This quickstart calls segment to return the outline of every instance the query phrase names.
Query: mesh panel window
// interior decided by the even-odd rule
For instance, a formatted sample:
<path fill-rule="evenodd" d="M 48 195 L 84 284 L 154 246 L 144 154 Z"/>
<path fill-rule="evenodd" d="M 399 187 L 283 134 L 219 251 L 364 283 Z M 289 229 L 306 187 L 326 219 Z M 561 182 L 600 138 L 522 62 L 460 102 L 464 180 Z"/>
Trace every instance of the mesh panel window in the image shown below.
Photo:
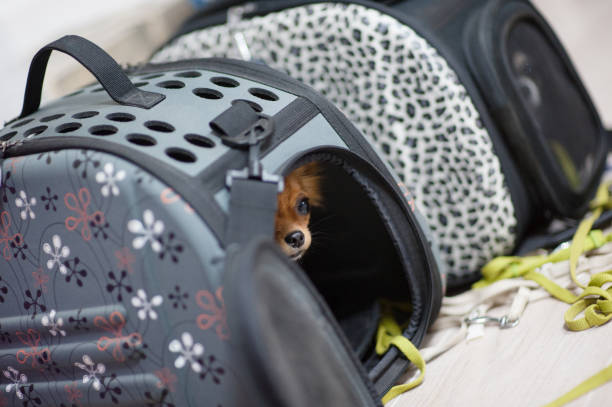
<path fill-rule="evenodd" d="M 514 25 L 509 34 L 507 45 L 508 56 L 515 85 L 519 90 L 521 101 L 546 145 L 552 152 L 568 183 L 574 191 L 579 191 L 592 175 L 595 159 L 594 155 L 599 129 L 590 112 L 586 101 L 570 75 L 562 59 L 541 31 L 531 23 L 523 21 Z"/>

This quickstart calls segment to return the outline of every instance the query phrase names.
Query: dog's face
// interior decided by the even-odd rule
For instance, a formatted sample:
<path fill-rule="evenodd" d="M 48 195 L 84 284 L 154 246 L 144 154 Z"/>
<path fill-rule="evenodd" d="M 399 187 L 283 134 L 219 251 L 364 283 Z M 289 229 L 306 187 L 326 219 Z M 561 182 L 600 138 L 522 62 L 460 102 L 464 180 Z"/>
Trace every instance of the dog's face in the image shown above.
<path fill-rule="evenodd" d="M 315 163 L 309 163 L 295 170 L 285 177 L 283 192 L 278 195 L 278 207 L 275 219 L 275 239 L 283 251 L 293 260 L 301 258 L 310 246 L 312 241 L 311 233 L 308 227 L 313 206 L 320 206 L 322 201 L 320 186 L 319 166 Z"/>

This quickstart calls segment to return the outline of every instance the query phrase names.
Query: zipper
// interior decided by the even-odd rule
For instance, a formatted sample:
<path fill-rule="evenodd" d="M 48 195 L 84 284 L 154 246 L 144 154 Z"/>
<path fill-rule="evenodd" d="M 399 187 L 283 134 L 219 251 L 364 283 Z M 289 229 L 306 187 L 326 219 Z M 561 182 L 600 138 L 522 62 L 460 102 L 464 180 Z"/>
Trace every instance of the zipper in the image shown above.
<path fill-rule="evenodd" d="M 3 184 L 3 165 L 7 150 L 11 149 L 13 147 L 23 145 L 26 140 L 22 139 L 20 139 L 16 141 L 2 141 L 0 144 L 0 188 Z"/>
<path fill-rule="evenodd" d="M 7 150 L 12 148 L 13 147 L 22 145 L 28 141 L 27 139 L 20 139 L 16 141 L 2 141 L 0 144 L 0 150 L 2 154 L 0 158 L 1 159 L 3 159 L 5 154 Z"/>

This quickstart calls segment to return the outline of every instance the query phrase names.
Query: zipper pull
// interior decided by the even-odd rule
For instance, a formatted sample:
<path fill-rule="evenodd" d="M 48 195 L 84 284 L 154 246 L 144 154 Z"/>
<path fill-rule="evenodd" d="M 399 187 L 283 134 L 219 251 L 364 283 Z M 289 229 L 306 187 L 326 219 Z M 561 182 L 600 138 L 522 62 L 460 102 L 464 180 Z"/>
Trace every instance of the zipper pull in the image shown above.
<path fill-rule="evenodd" d="M 5 154 L 7 149 L 9 149 L 13 147 L 22 145 L 27 140 L 23 139 L 21 139 L 17 141 L 2 141 L 0 144 L 0 151 L 1 153 L 0 158 L 3 158 Z"/>
<path fill-rule="evenodd" d="M 238 30 L 238 24 L 242 21 L 244 14 L 250 13 L 255 11 L 256 7 L 255 3 L 246 3 L 246 4 L 229 8 L 227 11 L 227 24 L 229 32 L 233 39 L 235 45 L 242 60 L 251 61 L 252 57 L 246 38 L 243 32 Z"/>
<path fill-rule="evenodd" d="M 4 186 L 3 185 L 3 167 L 5 155 L 5 152 L 8 147 L 8 141 L 2 141 L 0 144 L 0 187 Z"/>

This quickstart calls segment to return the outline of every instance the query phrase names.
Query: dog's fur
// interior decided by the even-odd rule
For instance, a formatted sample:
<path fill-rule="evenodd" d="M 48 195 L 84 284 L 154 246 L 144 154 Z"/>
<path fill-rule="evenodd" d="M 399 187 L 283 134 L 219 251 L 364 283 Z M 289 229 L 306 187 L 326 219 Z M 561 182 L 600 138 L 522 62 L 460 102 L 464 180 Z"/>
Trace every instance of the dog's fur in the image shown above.
<path fill-rule="evenodd" d="M 275 239 L 283 251 L 293 260 L 297 260 L 303 256 L 312 243 L 312 237 L 309 227 L 312 206 L 322 206 L 321 178 L 320 167 L 317 163 L 313 162 L 299 167 L 284 178 L 284 190 L 278 196 L 278 206 L 275 221 Z M 298 237 L 301 232 L 302 238 Z M 303 205 L 305 200 L 307 204 Z M 305 207 L 309 208 L 305 211 Z"/>

